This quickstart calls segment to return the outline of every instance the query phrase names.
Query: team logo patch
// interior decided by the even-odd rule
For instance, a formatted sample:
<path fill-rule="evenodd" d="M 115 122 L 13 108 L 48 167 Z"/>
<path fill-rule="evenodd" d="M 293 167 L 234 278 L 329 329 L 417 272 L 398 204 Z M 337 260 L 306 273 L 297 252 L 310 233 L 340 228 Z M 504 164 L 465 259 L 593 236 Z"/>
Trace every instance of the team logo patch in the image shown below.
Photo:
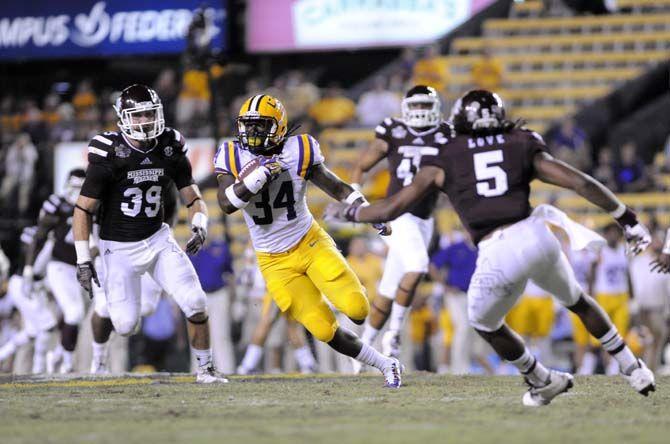
<path fill-rule="evenodd" d="M 165 156 L 169 157 L 173 155 L 173 147 L 171 146 L 165 146 L 163 150 Z"/>
<path fill-rule="evenodd" d="M 131 152 L 129 147 L 128 147 L 124 145 L 119 145 L 115 147 L 115 155 L 120 158 L 125 158 L 129 157 Z"/>
<path fill-rule="evenodd" d="M 448 140 L 442 132 L 437 132 L 434 137 L 435 143 L 439 144 L 443 144 L 447 142 Z"/>
<path fill-rule="evenodd" d="M 401 126 L 397 126 L 392 129 L 391 134 L 392 132 L 392 137 L 399 139 L 405 138 L 407 134 L 407 130 L 403 127 Z"/>

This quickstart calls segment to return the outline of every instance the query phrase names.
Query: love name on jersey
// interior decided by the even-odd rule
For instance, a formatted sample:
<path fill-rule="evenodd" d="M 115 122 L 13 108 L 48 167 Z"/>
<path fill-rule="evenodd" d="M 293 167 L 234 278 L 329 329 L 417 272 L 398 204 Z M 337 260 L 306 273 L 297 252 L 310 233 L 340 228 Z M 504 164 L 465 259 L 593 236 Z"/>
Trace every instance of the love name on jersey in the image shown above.
<path fill-rule="evenodd" d="M 504 144 L 505 142 L 504 136 L 501 133 L 496 135 L 487 136 L 483 137 L 471 138 L 468 139 L 468 148 L 471 149 L 483 147 L 488 145 L 491 146 L 498 144 Z"/>
<path fill-rule="evenodd" d="M 132 179 L 134 184 L 137 184 L 148 181 L 158 182 L 160 177 L 164 175 L 164 168 L 153 168 L 151 169 L 146 169 L 131 171 L 127 172 L 127 178 Z"/>

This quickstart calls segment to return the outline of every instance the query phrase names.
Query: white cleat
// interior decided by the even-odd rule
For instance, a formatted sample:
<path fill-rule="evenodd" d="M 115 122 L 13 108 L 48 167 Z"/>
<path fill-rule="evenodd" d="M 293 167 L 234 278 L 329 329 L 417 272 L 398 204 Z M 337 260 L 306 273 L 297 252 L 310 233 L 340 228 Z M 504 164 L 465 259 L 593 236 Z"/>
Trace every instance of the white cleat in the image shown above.
<path fill-rule="evenodd" d="M 52 351 L 47 352 L 46 357 L 46 372 L 49 374 L 54 374 L 59 367 L 62 361 L 62 352 L 57 349 Z"/>
<path fill-rule="evenodd" d="M 249 375 L 251 372 L 241 365 L 237 367 L 236 372 L 237 375 Z"/>
<path fill-rule="evenodd" d="M 109 368 L 104 360 L 100 360 L 100 361 L 93 359 L 91 365 L 90 372 L 91 374 L 100 375 L 106 375 L 110 374 Z"/>
<path fill-rule="evenodd" d="M 404 370 L 404 366 L 395 358 L 391 358 L 389 365 L 382 370 L 385 378 L 385 382 L 384 387 L 389 388 L 400 388 L 401 384 L 401 375 Z"/>
<path fill-rule="evenodd" d="M 199 367 L 196 373 L 196 383 L 202 384 L 223 383 L 227 383 L 230 381 L 223 374 L 219 372 L 211 365 L 207 367 Z"/>
<path fill-rule="evenodd" d="M 74 372 L 74 368 L 72 362 L 69 363 L 63 362 L 60 367 L 59 372 L 62 375 L 69 374 Z"/>
<path fill-rule="evenodd" d="M 350 358 L 352 363 L 352 374 L 357 375 L 361 374 L 363 367 L 363 363 L 353 358 Z"/>
<path fill-rule="evenodd" d="M 656 387 L 654 374 L 641 359 L 638 360 L 639 367 L 633 370 L 630 375 L 622 375 L 636 391 L 644 396 L 648 396 L 650 392 L 654 392 Z"/>
<path fill-rule="evenodd" d="M 389 357 L 398 359 L 400 355 L 401 340 L 399 332 L 388 330 L 383 335 L 381 341 L 382 350 L 382 354 Z"/>
<path fill-rule="evenodd" d="M 573 376 L 568 373 L 561 372 L 554 370 L 550 370 L 550 376 L 549 383 L 542 387 L 534 387 L 526 378 L 526 383 L 530 386 L 529 390 L 525 393 L 522 399 L 524 405 L 530 407 L 537 407 L 547 405 L 557 396 L 562 393 L 566 392 L 573 387 Z"/>

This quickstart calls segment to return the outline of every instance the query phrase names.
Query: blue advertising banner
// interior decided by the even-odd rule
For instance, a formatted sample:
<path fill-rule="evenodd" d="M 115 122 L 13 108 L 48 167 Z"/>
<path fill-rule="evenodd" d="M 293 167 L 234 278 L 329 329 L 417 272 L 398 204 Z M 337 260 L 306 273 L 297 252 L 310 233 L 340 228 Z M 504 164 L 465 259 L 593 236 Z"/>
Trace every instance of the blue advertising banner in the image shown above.
<path fill-rule="evenodd" d="M 186 36 L 195 11 L 204 6 L 207 25 L 204 38 L 210 37 L 212 48 L 225 49 L 225 41 L 227 21 L 226 0 L 71 0 L 65 1 L 43 0 L 24 1 L 0 1 L 0 60 L 23 60 L 43 58 L 90 57 L 114 55 L 153 54 L 179 53 L 186 48 Z"/>

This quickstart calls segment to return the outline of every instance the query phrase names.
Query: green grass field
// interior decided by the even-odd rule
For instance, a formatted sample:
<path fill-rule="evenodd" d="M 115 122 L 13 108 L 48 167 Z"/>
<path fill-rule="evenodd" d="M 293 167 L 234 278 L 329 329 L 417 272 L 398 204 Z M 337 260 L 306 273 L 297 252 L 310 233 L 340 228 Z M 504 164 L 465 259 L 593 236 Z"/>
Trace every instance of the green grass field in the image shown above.
<path fill-rule="evenodd" d="M 634 393 L 622 378 L 599 377 L 577 378 L 574 389 L 545 408 L 531 409 L 522 406 L 520 400 L 525 389 L 519 377 L 441 376 L 420 373 L 406 376 L 401 390 L 382 389 L 382 377 L 325 376 L 319 377 L 234 378 L 228 385 L 204 386 L 194 384 L 189 376 L 33 382 L 0 379 L 0 442 L 4 444 L 25 443 L 244 443 L 428 443 L 661 443 L 670 443 L 670 396 L 664 388 L 670 383 L 670 378 L 659 379 L 657 391 L 648 399 Z"/>

